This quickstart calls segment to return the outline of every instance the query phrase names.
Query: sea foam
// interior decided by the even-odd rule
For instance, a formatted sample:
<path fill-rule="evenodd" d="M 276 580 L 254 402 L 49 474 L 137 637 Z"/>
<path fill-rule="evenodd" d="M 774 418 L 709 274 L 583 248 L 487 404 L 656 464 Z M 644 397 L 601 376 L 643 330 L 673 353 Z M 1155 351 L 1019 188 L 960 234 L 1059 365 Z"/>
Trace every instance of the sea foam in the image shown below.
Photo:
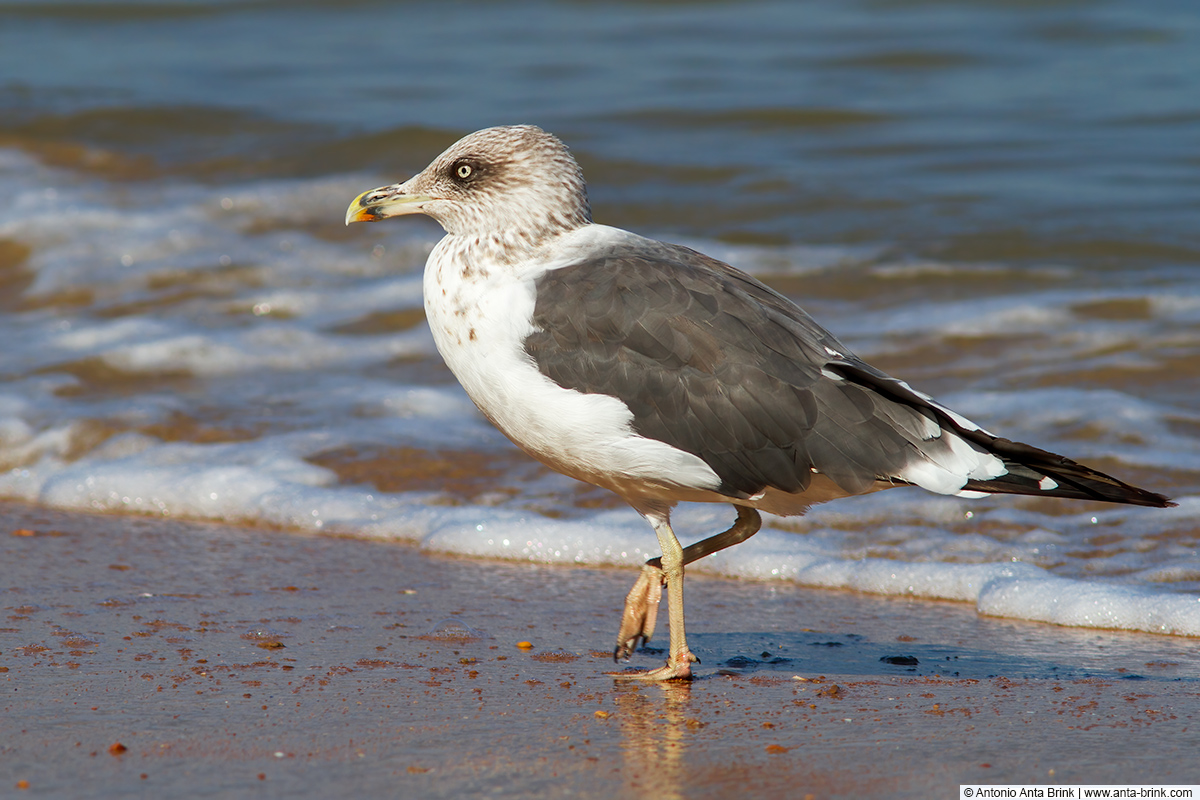
<path fill-rule="evenodd" d="M 533 470 L 498 477 L 507 489 L 465 498 L 434 489 L 389 493 L 369 484 L 346 484 L 318 458 L 329 451 L 414 448 L 464 461 L 513 453 L 510 444 L 483 419 L 441 366 L 421 317 L 421 265 L 436 235 L 418 226 L 371 226 L 352 245 L 335 237 L 345 205 L 362 187 L 386 182 L 384 176 L 349 176 L 307 181 L 262 181 L 223 187 L 149 182 L 134 195 L 80 174 L 56 170 L 0 148 L 0 236 L 28 247 L 22 303 L 1 314 L 0 496 L 80 510 L 206 519 L 408 541 L 429 551 L 546 564 L 636 566 L 659 553 L 654 533 L 632 509 L 572 506 L 573 481 Z M 932 375 L 944 385 L 973 387 L 938 398 L 984 427 L 1082 458 L 1104 458 L 1180 476 L 1200 472 L 1200 417 L 1189 397 L 1093 385 L 1093 373 L 1155 367 L 1151 354 L 1180 349 L 1180 329 L 1200 319 L 1194 284 L 1138 289 L 1144 311 L 1119 320 L 1089 318 L 1086 308 L 1128 297 L 1126 287 L 1077 289 L 1078 273 L 1050 266 L 1029 282 L 1016 267 L 886 262 L 887 247 L 750 247 L 699 241 L 691 244 L 760 274 L 819 280 L 942 281 L 1013 278 L 997 297 L 963 291 L 917 302 L 855 302 L 832 292 L 805 305 L 865 356 L 906 356 L 919 345 L 952 359 Z M 726 577 L 973 603 L 980 612 L 1059 624 L 1200 636 L 1200 559 L 1194 537 L 1200 500 L 1185 495 L 1176 509 L 1048 510 L 1022 498 L 969 501 L 902 489 L 820 506 L 801 518 L 771 518 L 753 539 L 688 568 Z M 734 518 L 729 506 L 682 505 L 674 514 L 675 529 L 686 543 L 723 530 Z M 179 418 L 208 433 L 195 441 L 175 440 Z"/>

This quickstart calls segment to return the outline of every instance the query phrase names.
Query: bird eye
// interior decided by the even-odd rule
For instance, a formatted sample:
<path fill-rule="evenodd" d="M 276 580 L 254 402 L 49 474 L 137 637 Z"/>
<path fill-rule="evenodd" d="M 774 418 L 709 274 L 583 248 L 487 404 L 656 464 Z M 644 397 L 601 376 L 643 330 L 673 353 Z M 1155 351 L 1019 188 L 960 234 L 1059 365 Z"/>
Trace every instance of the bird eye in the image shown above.
<path fill-rule="evenodd" d="M 463 164 L 458 165 L 455 171 L 456 176 L 461 180 L 468 179 L 473 173 L 473 168 L 468 164 L 463 163 Z"/>

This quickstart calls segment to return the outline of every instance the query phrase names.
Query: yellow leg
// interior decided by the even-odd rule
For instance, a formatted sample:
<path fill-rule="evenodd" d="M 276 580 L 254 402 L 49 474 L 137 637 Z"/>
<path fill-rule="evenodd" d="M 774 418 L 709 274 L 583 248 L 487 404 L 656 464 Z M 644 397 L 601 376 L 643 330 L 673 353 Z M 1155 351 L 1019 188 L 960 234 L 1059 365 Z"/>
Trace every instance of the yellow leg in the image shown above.
<path fill-rule="evenodd" d="M 628 674 L 632 677 L 659 680 L 690 677 L 690 663 L 698 660 L 687 647 L 684 629 L 683 594 L 683 574 L 685 565 L 711 554 L 744 541 L 758 531 L 761 525 L 761 517 L 755 509 L 737 506 L 738 518 L 730 529 L 689 546 L 685 549 L 681 547 L 670 526 L 668 515 L 646 514 L 647 519 L 654 526 L 663 553 L 662 557 L 649 560 L 626 599 L 614 660 L 628 658 L 641 641 L 649 641 L 655 628 L 662 587 L 666 584 L 668 595 L 668 617 L 670 625 L 670 655 L 666 666 L 648 673 Z"/>

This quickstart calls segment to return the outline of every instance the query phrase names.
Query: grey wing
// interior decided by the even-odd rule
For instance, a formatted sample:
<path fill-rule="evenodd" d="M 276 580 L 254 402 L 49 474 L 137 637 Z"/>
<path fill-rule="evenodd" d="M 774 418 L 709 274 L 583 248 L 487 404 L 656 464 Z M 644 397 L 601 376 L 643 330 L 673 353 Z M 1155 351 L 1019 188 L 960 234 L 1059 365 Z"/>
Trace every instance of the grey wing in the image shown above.
<path fill-rule="evenodd" d="M 937 426 L 932 410 L 894 401 L 826 366 L 845 363 L 874 372 L 793 303 L 742 272 L 684 247 L 661 245 L 614 252 L 545 274 L 538 280 L 533 332 L 524 345 L 539 370 L 564 388 L 615 396 L 632 410 L 634 431 L 700 457 L 721 478 L 720 493 L 743 499 L 772 488 L 795 494 L 805 492 L 815 472 L 823 473 L 848 494 L 867 492 L 881 481 L 904 482 L 899 473 Z"/>
<path fill-rule="evenodd" d="M 524 345 L 540 371 L 565 388 L 617 397 L 632 411 L 634 431 L 700 457 L 721 478 L 720 492 L 732 498 L 750 498 L 769 488 L 802 495 L 817 472 L 826 476 L 847 494 L 859 494 L 885 483 L 913 483 L 945 494 L 959 491 L 1041 495 L 1161 507 L 1173 505 L 1165 496 L 1133 486 L 1054 453 L 995 436 L 897 380 L 862 362 L 791 301 L 730 266 L 680 246 L 651 243 L 620 248 L 582 263 L 549 272 L 538 280 L 533 332 Z"/>

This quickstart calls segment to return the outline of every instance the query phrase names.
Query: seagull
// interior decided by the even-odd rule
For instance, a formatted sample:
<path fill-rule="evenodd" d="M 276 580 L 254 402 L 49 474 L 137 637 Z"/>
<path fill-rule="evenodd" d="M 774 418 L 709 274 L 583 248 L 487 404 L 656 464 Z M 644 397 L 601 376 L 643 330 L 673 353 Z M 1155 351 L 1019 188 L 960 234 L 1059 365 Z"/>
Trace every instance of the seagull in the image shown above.
<path fill-rule="evenodd" d="M 760 512 L 798 516 L 814 504 L 899 486 L 916 486 L 943 495 L 1011 494 L 1084 499 L 1156 507 L 1174 505 L 1167 499 L 1047 451 L 996 436 L 906 384 L 865 363 L 792 301 L 734 267 L 691 249 L 593 222 L 582 170 L 561 140 L 533 125 L 485 128 L 459 140 L 408 181 L 366 191 L 350 202 L 345 223 L 425 213 L 446 230 L 428 257 L 423 277 L 424 309 L 439 353 L 483 415 L 526 453 L 563 474 L 614 492 L 645 518 L 656 534 L 662 555 L 647 562 L 626 599 L 613 658 L 624 661 L 653 635 L 664 585 L 668 600 L 669 652 L 666 664 L 650 671 L 614 673 L 651 680 L 691 679 L 695 658 L 686 643 L 682 584 L 685 565 L 751 538 L 761 527 Z M 731 528 L 683 548 L 670 525 L 671 510 L 682 502 L 730 503 L 738 513 Z"/>

